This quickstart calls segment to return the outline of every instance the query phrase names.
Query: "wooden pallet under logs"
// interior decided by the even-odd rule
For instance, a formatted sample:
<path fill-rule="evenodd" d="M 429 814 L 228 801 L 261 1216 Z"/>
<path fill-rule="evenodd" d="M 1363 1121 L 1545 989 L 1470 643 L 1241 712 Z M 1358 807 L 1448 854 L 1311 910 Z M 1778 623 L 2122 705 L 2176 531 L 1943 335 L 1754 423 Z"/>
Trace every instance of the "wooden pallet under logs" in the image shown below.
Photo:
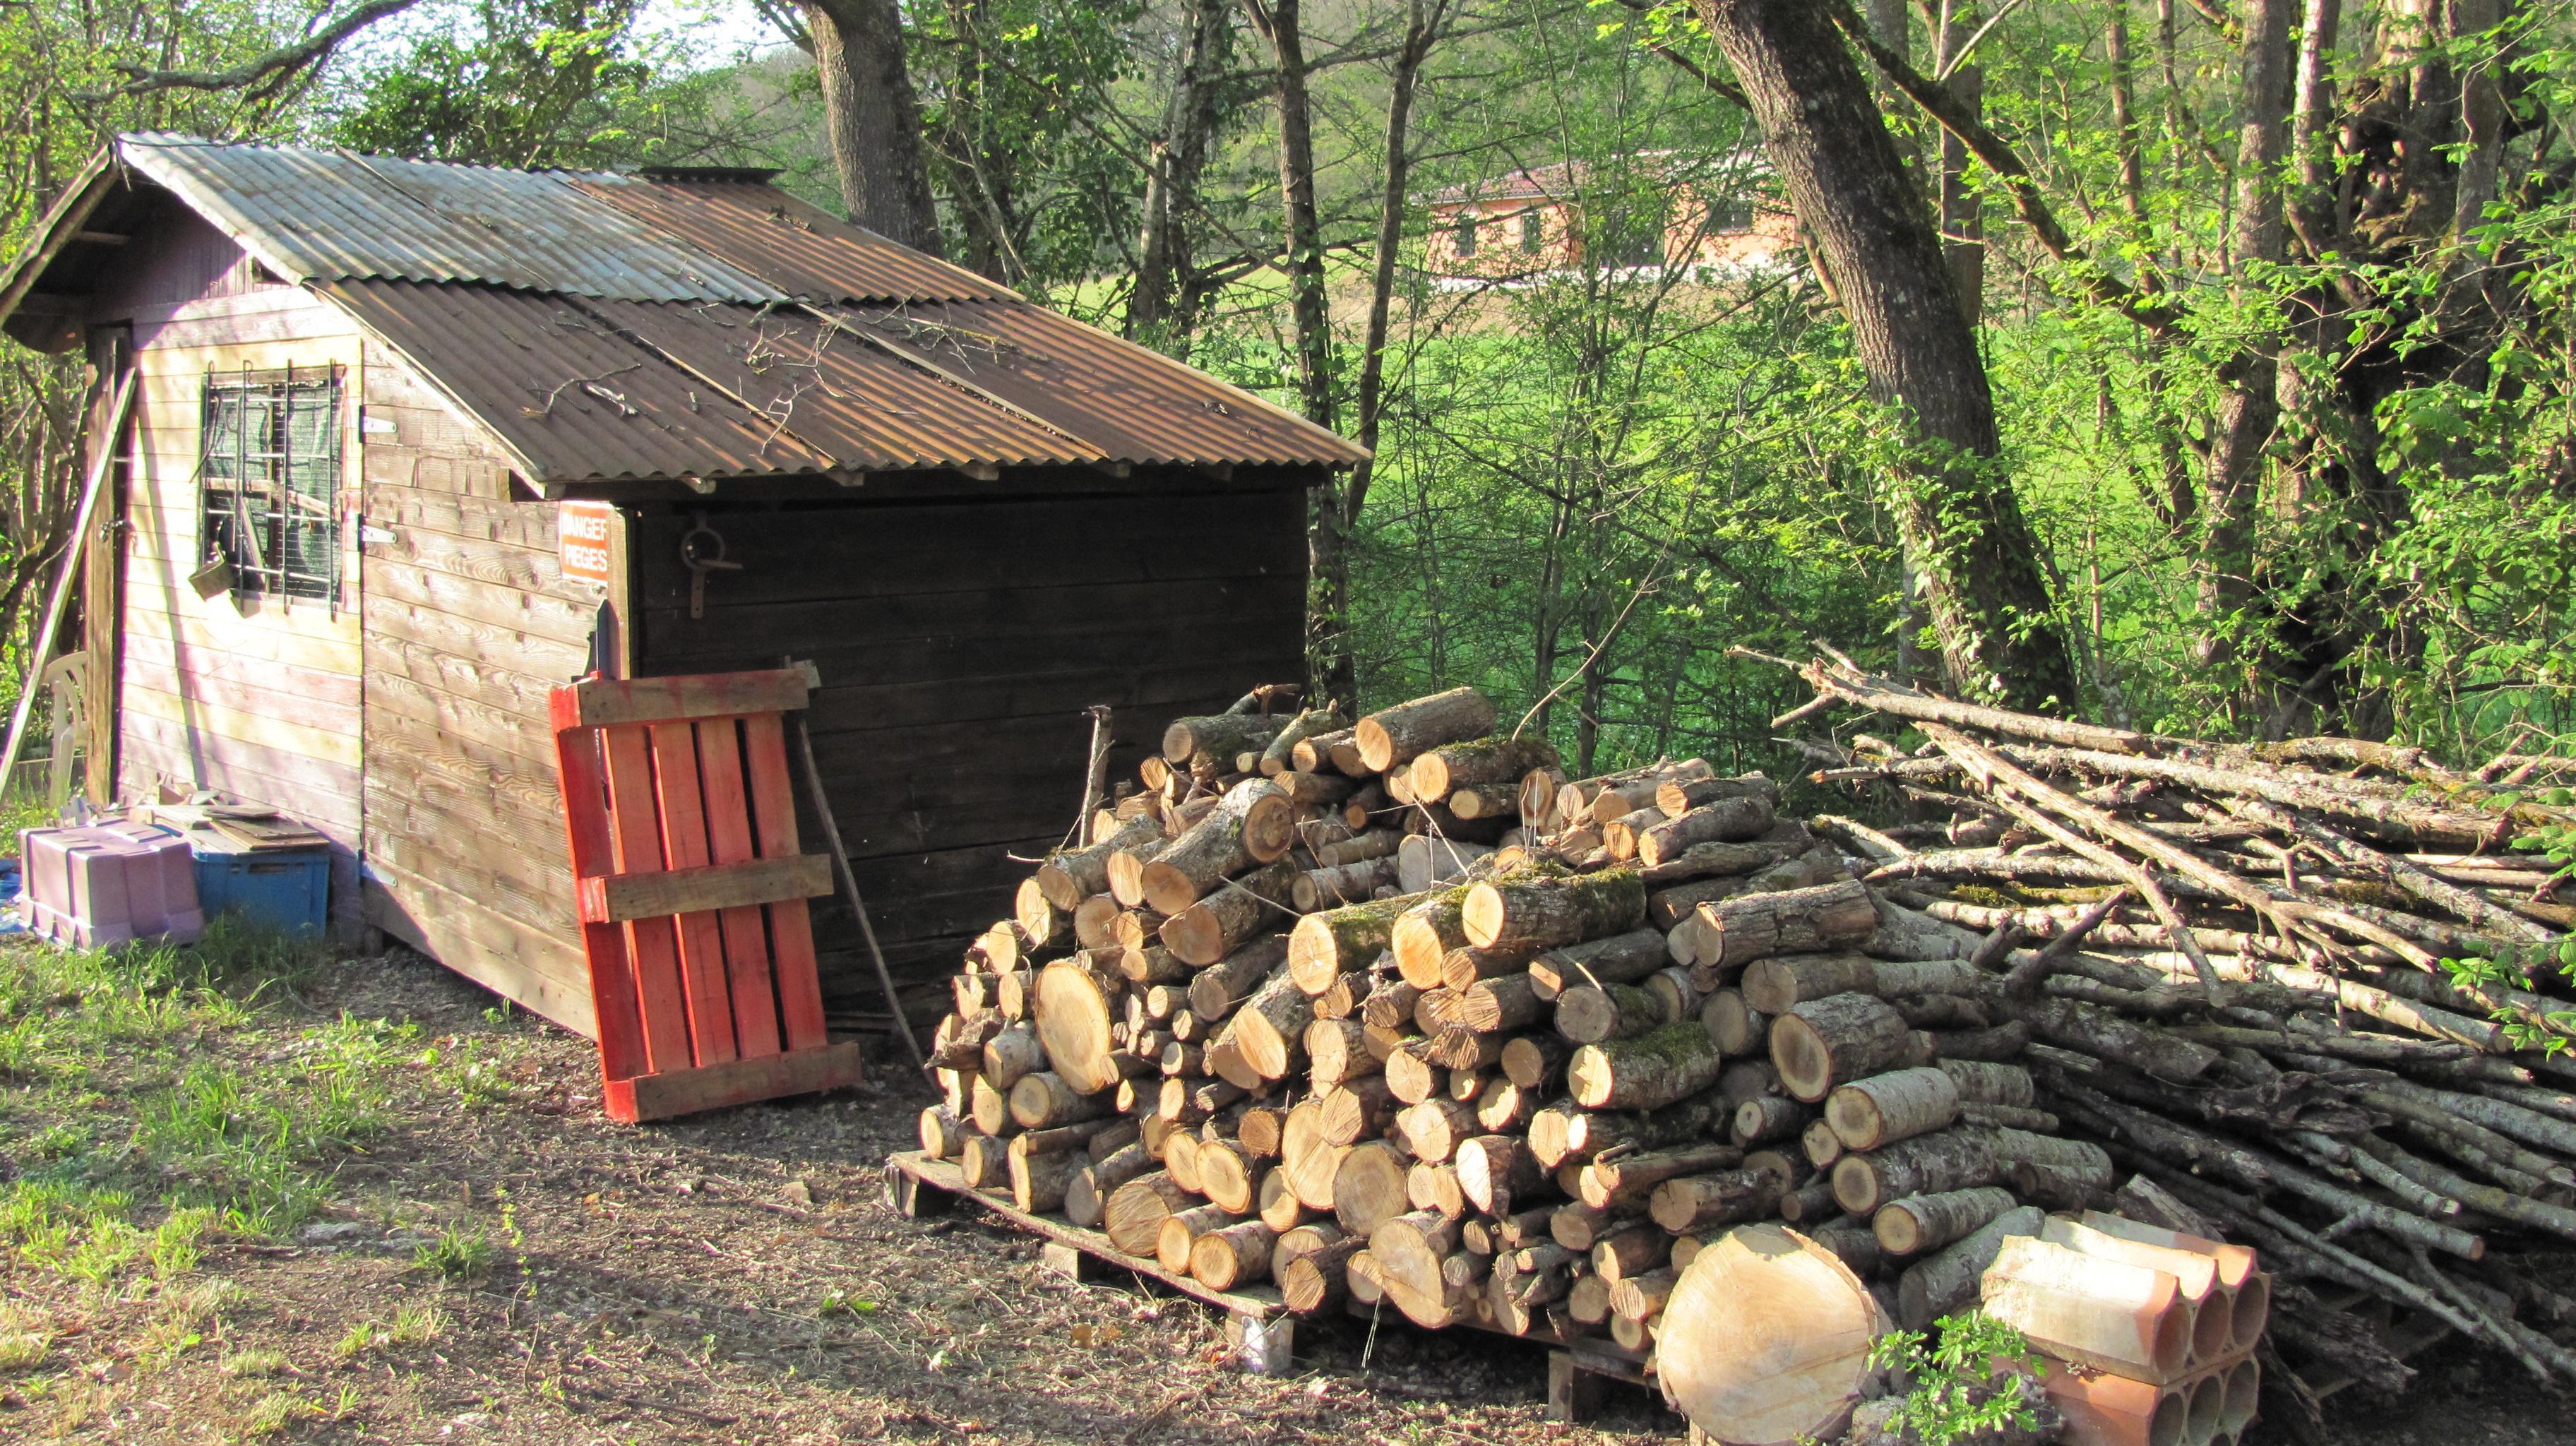
<path fill-rule="evenodd" d="M 968 1200 L 1042 1239 L 1042 1261 L 1051 1272 L 1078 1282 L 1098 1279 L 1115 1270 L 1148 1279 L 1223 1311 L 1237 1364 L 1251 1374 L 1280 1375 L 1290 1372 L 1296 1321 L 1273 1286 L 1228 1291 L 1214 1290 L 1183 1272 L 1168 1271 L 1156 1259 L 1122 1253 L 1103 1232 L 1074 1226 L 1060 1217 L 1017 1210 L 1006 1188 L 978 1190 L 965 1184 L 962 1171 L 953 1163 L 918 1152 L 901 1152 L 887 1158 L 884 1179 L 886 1205 L 910 1219 L 945 1215 L 957 1200 Z M 1548 1399 L 1550 1420 L 1576 1424 L 1597 1414 L 1603 1381 L 1651 1388 L 1645 1359 L 1602 1340 L 1561 1341 L 1540 1334 L 1505 1337 L 1549 1347 Z M 1349 1313 L 1360 1320 L 1384 1313 L 1352 1302 Z"/>

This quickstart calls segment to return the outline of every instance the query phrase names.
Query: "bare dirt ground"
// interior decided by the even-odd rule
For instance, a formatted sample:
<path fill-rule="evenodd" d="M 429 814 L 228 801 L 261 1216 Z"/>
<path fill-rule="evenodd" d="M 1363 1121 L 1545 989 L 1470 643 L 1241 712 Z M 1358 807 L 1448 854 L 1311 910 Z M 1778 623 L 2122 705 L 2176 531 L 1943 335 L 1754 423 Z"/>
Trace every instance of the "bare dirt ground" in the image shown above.
<path fill-rule="evenodd" d="M 666 1442 L 1310 1442 L 1373 1446 L 1637 1440 L 1682 1430 L 1641 1392 L 1616 1392 L 1607 1417 L 1584 1429 L 1545 1420 L 1543 1353 L 1491 1337 L 1352 1322 L 1300 1325 L 1298 1375 L 1258 1380 L 1226 1368 L 1221 1323 L 1202 1307 L 1125 1281 L 1075 1286 L 1042 1271 L 1034 1242 L 970 1208 L 943 1220 L 907 1221 L 881 1203 L 880 1161 L 908 1145 L 924 1093 L 891 1062 L 867 1090 L 642 1129 L 605 1120 L 588 1043 L 517 1014 L 432 964 L 403 956 L 319 966 L 243 1018 L 197 1030 L 124 1077 L 103 1063 L 72 1087 L 0 1052 L 0 1188 L 17 1184 L 17 1216 L 0 1219 L 0 1439 L 199 1443 L 244 1440 L 635 1446 Z M 310 1164 L 321 1186 L 282 1234 L 214 1223 L 182 1249 L 144 1200 L 128 1205 L 140 1245 L 106 1268 L 108 1227 L 51 1234 L 26 1203 L 72 1171 L 137 1170 L 156 1154 L 114 1144 L 128 1114 L 134 1141 L 161 1140 L 163 1072 L 211 1066 L 247 1078 L 308 1067 L 317 1040 L 381 1019 L 376 1105 L 350 1146 Z M 2331 1412 L 2336 1439 L 2401 1446 L 2569 1440 L 2558 1404 L 2535 1397 L 2502 1360 L 2454 1348 L 2428 1355 L 2420 1389 L 2397 1407 L 2342 1397 Z M 176 1201 L 205 1166 L 160 1164 Z M 227 1130 L 263 1118 L 245 1103 L 212 1122 Z M 86 1127 L 94 1159 L 60 1148 Z M 84 1109 L 117 1125 L 89 1129 L 68 1114 Z"/>

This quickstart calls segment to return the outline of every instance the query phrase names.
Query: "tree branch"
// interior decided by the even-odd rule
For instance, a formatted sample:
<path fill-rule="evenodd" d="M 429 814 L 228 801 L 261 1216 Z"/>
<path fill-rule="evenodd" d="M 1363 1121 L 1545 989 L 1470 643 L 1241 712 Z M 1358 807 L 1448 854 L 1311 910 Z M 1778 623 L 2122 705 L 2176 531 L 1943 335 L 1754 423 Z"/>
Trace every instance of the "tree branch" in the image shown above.
<path fill-rule="evenodd" d="M 1837 26 L 1875 62 L 1892 83 L 1946 131 L 1958 139 L 2001 180 L 2015 210 L 2045 251 L 2076 274 L 2085 295 L 2119 312 L 2164 341 L 2176 338 L 2180 318 L 2176 312 L 2119 279 L 2087 254 L 2059 222 L 2038 189 L 2036 179 L 2011 146 L 1962 105 L 1949 89 L 1915 70 L 1904 57 L 1878 42 L 1847 0 L 1833 0 L 1828 9 Z"/>
<path fill-rule="evenodd" d="M 218 71 L 161 71 L 135 62 L 112 62 L 111 68 L 129 77 L 128 83 L 98 97 L 138 95 L 178 89 L 205 91 L 251 90 L 264 84 L 279 85 L 328 57 L 339 45 L 375 22 L 413 8 L 420 0 L 365 0 L 339 19 L 294 45 L 280 48 L 236 67 Z"/>

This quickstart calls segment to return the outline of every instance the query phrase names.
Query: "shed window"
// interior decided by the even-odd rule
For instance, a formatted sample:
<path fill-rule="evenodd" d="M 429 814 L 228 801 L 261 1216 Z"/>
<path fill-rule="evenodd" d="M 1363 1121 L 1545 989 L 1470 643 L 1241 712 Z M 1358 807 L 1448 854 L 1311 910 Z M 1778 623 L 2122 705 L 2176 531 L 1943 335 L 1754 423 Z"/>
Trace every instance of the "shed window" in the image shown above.
<path fill-rule="evenodd" d="M 336 367 L 207 375 L 203 401 L 204 452 L 199 474 L 206 560 L 230 561 L 234 594 L 336 601 L 340 590 L 339 482 L 341 473 L 340 372 Z"/>

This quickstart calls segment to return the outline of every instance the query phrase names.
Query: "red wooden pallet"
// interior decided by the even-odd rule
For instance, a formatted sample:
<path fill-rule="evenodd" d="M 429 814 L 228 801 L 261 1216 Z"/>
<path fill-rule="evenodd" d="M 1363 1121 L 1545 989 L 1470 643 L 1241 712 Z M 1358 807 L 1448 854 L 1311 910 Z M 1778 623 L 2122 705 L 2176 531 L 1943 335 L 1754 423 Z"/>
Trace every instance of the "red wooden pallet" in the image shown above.
<path fill-rule="evenodd" d="M 810 681 L 800 669 L 627 680 L 590 678 L 553 690 L 549 704 L 596 1017 L 606 1110 L 629 1123 L 856 1084 L 863 1074 L 859 1045 L 827 1040 L 807 900 L 832 891 L 828 860 L 800 853 L 781 714 L 806 706 Z"/>

